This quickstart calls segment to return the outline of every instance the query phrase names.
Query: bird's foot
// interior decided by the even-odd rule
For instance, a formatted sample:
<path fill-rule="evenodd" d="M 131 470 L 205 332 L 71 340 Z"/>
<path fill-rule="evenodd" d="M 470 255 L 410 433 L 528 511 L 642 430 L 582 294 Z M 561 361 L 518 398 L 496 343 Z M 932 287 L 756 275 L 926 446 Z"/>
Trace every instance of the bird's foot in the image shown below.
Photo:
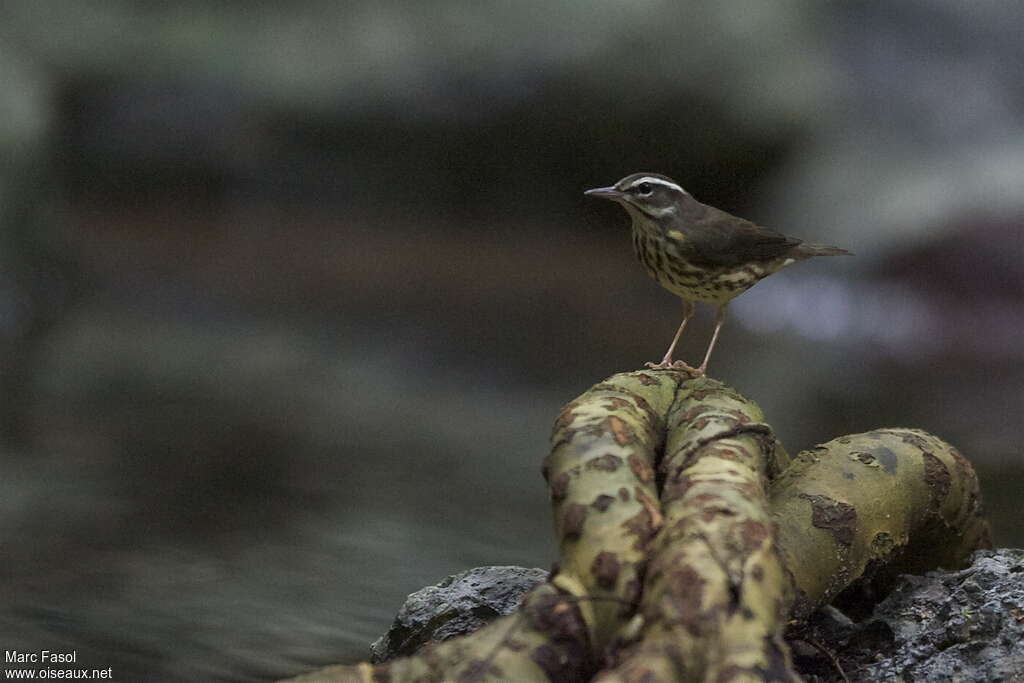
<path fill-rule="evenodd" d="M 665 370 L 681 370 L 693 376 L 699 376 L 704 374 L 704 368 L 695 368 L 682 361 L 676 361 L 664 360 L 659 363 L 649 362 L 645 363 L 645 367 L 652 369 Z"/>

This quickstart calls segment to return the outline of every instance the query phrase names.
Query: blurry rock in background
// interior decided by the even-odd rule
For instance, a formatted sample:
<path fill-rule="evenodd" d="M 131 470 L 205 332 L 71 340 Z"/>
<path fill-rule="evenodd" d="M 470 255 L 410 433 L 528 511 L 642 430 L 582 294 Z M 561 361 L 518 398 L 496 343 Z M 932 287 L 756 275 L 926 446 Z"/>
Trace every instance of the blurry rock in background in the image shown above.
<path fill-rule="evenodd" d="M 367 655 L 406 594 L 455 571 L 486 564 L 546 565 L 555 556 L 539 464 L 558 407 L 607 375 L 655 358 L 673 333 L 679 306 L 635 264 L 620 212 L 581 197 L 582 190 L 642 169 L 670 173 L 699 199 L 794 235 L 851 248 L 856 258 L 799 265 L 738 298 L 711 371 L 759 401 L 790 450 L 878 426 L 918 426 L 943 435 L 978 465 L 1000 545 L 1024 543 L 1014 516 L 1024 412 L 1024 152 L 1019 3 L 692 3 L 290 3 L 272 8 L 204 1 L 171 4 L 8 0 L 0 6 L 0 245 L 0 377 L 4 394 L 3 592 L 0 632 L 8 650 L 77 649 L 83 667 L 113 667 L 116 678 L 162 681 L 259 680 Z M 683 340 L 682 358 L 697 358 L 707 340 L 709 314 Z"/>

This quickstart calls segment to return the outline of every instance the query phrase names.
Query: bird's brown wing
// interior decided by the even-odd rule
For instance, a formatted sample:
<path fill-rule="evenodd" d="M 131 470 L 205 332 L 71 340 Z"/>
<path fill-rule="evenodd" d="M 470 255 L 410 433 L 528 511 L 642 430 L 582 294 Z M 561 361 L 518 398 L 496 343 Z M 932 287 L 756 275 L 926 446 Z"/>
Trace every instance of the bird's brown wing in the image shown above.
<path fill-rule="evenodd" d="M 708 205 L 704 214 L 687 226 L 686 237 L 690 260 L 697 264 L 717 266 L 733 266 L 750 262 L 767 261 L 787 254 L 803 241 L 761 227 Z"/>

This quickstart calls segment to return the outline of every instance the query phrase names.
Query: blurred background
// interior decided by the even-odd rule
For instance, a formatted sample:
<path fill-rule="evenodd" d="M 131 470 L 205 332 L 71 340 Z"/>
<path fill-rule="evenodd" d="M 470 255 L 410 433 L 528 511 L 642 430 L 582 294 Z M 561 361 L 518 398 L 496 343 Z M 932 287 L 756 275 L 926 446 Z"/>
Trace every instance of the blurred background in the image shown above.
<path fill-rule="evenodd" d="M 365 656 L 408 592 L 483 563 L 546 566 L 555 558 L 546 493 L 538 470 L 559 407 L 605 376 L 660 358 L 678 322 L 680 304 L 645 275 L 632 256 L 625 213 L 581 193 L 640 169 L 670 174 L 699 199 L 792 235 L 849 248 L 856 256 L 807 262 L 768 279 L 734 302 L 710 372 L 759 402 L 791 453 L 836 436 L 883 426 L 921 426 L 954 443 L 978 466 L 998 545 L 1024 544 L 1017 499 L 1024 480 L 1024 236 L 1024 6 L 1017 2 L 728 2 L 293 2 L 289 3 L 3 0 L 0 9 L 0 442 L 2 450 L 0 641 L 7 650 L 76 649 L 79 667 L 112 668 L 117 681 L 263 680 Z M 698 362 L 711 331 L 711 313 L 704 309 L 683 340 L 680 357 Z"/>

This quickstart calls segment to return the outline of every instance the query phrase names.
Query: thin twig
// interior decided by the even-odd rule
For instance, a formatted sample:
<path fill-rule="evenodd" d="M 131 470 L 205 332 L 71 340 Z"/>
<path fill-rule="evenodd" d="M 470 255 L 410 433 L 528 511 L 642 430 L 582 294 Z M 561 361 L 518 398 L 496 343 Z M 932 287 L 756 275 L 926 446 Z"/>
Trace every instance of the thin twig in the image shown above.
<path fill-rule="evenodd" d="M 835 654 L 823 645 L 812 639 L 806 638 L 805 641 L 826 655 L 830 660 L 844 682 L 845 683 L 850 683 L 850 680 L 847 676 Z"/>

